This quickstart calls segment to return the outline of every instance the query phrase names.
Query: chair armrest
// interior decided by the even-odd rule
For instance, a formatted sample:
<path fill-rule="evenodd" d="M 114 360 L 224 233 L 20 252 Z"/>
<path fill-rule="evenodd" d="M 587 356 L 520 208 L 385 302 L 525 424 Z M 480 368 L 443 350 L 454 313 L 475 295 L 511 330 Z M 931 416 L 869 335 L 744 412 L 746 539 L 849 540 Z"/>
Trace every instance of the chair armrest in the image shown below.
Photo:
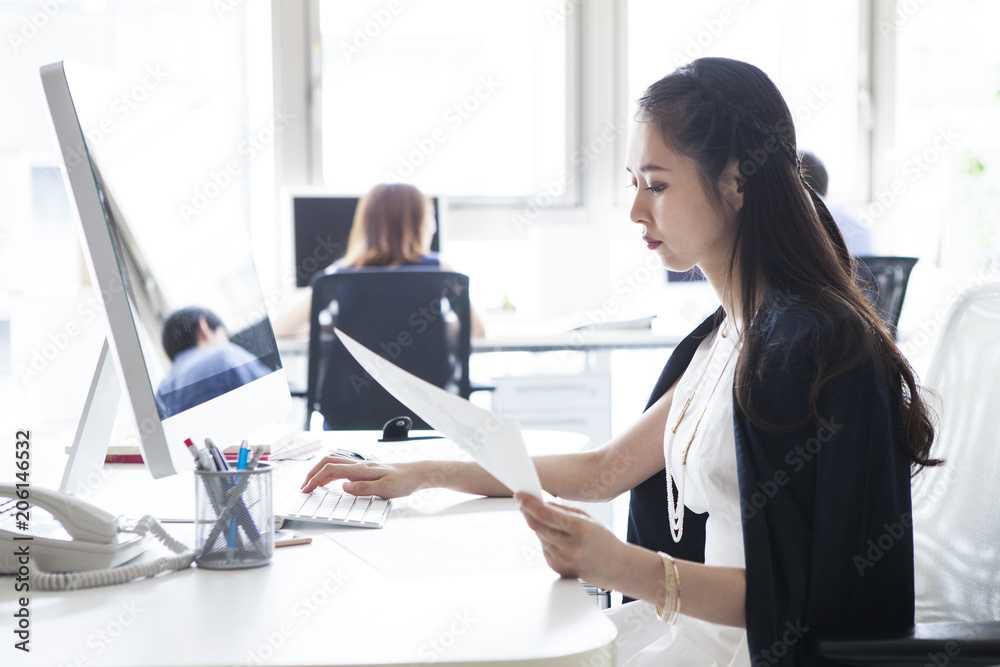
<path fill-rule="evenodd" d="M 866 633 L 862 632 L 818 637 L 807 643 L 805 648 L 814 655 L 837 665 L 886 665 L 924 667 L 928 665 L 935 667 L 966 665 L 1000 665 L 1000 621 L 975 623 L 953 622 L 919 623 L 910 631 L 887 634 Z"/>

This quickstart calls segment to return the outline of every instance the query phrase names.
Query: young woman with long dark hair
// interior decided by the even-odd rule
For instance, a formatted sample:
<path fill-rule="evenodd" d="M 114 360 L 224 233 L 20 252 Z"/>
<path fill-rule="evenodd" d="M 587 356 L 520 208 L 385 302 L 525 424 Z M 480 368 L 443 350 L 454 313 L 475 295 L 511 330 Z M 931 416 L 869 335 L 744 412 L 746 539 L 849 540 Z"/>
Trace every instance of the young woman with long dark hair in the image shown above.
<path fill-rule="evenodd" d="M 878 314 L 855 283 L 855 266 L 826 207 L 801 177 L 792 118 L 777 88 L 759 68 L 734 60 L 705 57 L 653 83 L 640 100 L 630 133 L 626 166 L 634 196 L 631 214 L 649 248 L 673 271 L 701 268 L 719 297 L 722 307 L 679 345 L 664 370 L 641 419 L 596 451 L 534 459 L 544 488 L 556 497 L 599 502 L 632 490 L 628 543 L 624 543 L 579 510 L 518 493 L 521 508 L 553 569 L 637 599 L 610 612 L 619 627 L 619 665 L 801 665 L 815 662 L 804 648 L 810 636 L 830 631 L 903 629 L 913 624 L 914 600 L 909 478 L 920 466 L 931 465 L 932 424 L 912 372 Z M 431 482 L 479 495 L 504 495 L 510 492 L 475 464 L 410 463 L 404 464 L 351 463 L 330 456 L 311 470 L 303 490 L 343 477 L 349 492 L 397 498 Z"/>

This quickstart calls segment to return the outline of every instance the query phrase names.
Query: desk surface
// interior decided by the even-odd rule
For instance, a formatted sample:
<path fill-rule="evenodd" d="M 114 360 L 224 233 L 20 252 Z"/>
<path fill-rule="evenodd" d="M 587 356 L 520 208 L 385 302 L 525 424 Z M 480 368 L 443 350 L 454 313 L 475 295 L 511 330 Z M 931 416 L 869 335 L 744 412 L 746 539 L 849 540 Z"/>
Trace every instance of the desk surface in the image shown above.
<path fill-rule="evenodd" d="M 586 328 L 574 331 L 532 331 L 526 327 L 516 329 L 509 329 L 502 334 L 472 339 L 471 345 L 473 353 L 519 351 L 538 352 L 567 350 L 572 351 L 592 351 L 622 349 L 642 349 L 675 347 L 687 333 L 654 333 L 649 330 L 610 329 Z M 277 339 L 278 351 L 284 355 L 308 355 L 308 337 L 286 337 Z"/>
<path fill-rule="evenodd" d="M 575 580 L 561 579 L 546 566 L 537 542 L 511 499 L 488 499 L 434 489 L 396 501 L 386 527 L 380 531 L 344 528 L 322 529 L 295 522 L 294 530 L 314 536 L 313 544 L 277 549 L 271 566 L 240 571 L 189 570 L 127 585 L 63 593 L 34 593 L 31 597 L 31 655 L 12 649 L 11 633 L 0 648 L 0 665 L 207 665 L 404 665 L 433 662 L 463 665 L 498 663 L 548 665 L 613 664 L 614 627 Z M 152 482 L 141 466 L 109 465 L 107 482 L 91 499 L 103 506 L 118 504 L 123 490 L 143 488 L 146 500 L 193 497 L 193 481 L 189 474 Z M 275 464 L 275 496 L 297 486 L 311 462 Z M 10 622 L 14 599 L 12 579 L 0 579 L 0 614 Z M 413 445 L 393 446 L 393 450 L 379 449 L 384 458 L 408 459 L 428 453 Z M 336 446 L 350 446 L 364 453 L 369 433 L 336 436 Z M 190 524 L 168 524 L 166 528 L 183 540 L 193 532 Z M 429 447 L 430 455 L 447 457 L 450 451 L 440 442 Z M 526 439 L 552 444 L 552 436 L 527 434 Z M 386 559 L 387 550 L 400 556 Z"/>

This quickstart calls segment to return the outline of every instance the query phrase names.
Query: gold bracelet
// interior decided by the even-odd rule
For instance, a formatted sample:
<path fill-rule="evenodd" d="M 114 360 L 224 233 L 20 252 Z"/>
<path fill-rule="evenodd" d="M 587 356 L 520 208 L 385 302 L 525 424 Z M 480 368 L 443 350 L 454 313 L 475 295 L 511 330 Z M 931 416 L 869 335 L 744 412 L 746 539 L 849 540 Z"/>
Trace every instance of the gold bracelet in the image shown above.
<path fill-rule="evenodd" d="M 663 606 L 655 605 L 656 614 L 658 619 L 672 625 L 676 620 L 680 607 L 680 583 L 679 574 L 675 560 L 669 554 L 658 552 L 664 565 L 666 594 Z"/>

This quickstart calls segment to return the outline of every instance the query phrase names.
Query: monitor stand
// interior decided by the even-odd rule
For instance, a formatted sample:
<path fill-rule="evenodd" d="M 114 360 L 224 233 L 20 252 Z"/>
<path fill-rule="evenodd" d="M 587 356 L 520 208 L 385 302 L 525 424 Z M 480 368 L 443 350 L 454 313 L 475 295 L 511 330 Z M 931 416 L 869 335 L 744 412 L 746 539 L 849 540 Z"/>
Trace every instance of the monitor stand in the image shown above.
<path fill-rule="evenodd" d="M 82 498 L 87 496 L 103 479 L 102 470 L 120 404 L 122 389 L 106 337 L 103 342 L 97 365 L 83 409 L 59 489 L 63 492 Z"/>

